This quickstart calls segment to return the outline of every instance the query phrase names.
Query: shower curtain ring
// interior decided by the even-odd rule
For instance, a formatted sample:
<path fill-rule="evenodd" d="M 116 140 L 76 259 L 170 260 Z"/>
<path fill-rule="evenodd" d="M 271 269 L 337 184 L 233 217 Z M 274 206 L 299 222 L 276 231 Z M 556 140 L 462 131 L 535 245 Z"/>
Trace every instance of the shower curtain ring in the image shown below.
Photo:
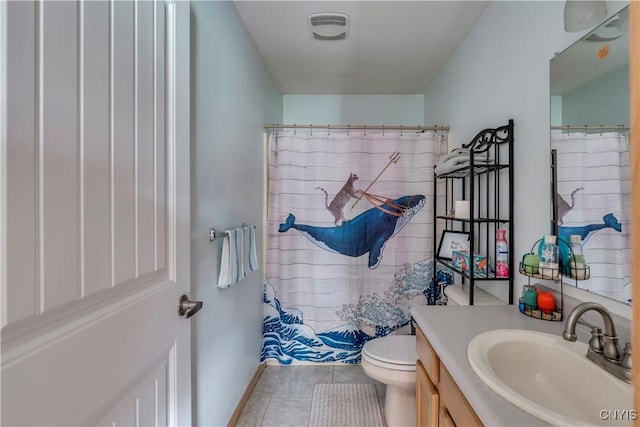
<path fill-rule="evenodd" d="M 349 136 L 350 129 L 350 125 L 348 123 L 347 125 L 347 136 Z"/>
<path fill-rule="evenodd" d="M 328 123 L 327 128 L 328 132 L 328 136 L 330 136 L 330 126 Z"/>
<path fill-rule="evenodd" d="M 313 125 L 310 125 L 310 136 L 313 136 Z"/>
<path fill-rule="evenodd" d="M 385 134 L 385 127 L 386 126 L 382 125 L 382 136 L 386 135 Z"/>
<path fill-rule="evenodd" d="M 403 134 L 403 127 L 404 126 L 400 125 L 400 135 L 402 138 Z"/>

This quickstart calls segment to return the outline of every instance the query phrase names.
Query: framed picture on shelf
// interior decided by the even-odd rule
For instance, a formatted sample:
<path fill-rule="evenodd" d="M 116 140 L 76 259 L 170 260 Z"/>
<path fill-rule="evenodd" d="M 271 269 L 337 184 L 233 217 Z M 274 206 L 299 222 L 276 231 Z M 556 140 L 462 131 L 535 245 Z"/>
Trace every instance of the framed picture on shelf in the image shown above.
<path fill-rule="evenodd" d="M 437 253 L 437 257 L 443 259 L 452 260 L 453 255 L 453 251 L 465 252 L 469 252 L 469 233 L 461 231 L 444 230 L 441 237 Z"/>

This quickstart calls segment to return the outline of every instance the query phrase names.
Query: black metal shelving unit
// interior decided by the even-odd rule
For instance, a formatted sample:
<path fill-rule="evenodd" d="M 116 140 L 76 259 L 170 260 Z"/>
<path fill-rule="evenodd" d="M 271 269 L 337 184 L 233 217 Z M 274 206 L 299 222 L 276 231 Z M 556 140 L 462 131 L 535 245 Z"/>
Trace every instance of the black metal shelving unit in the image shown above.
<path fill-rule="evenodd" d="M 507 125 L 496 128 L 485 129 L 480 132 L 467 144 L 461 146 L 469 151 L 469 161 L 459 168 L 439 175 L 434 172 L 434 190 L 433 195 L 434 217 L 433 226 L 434 236 L 438 236 L 438 228 L 443 225 L 445 230 L 469 232 L 469 246 L 473 254 L 485 256 L 492 259 L 484 273 L 475 273 L 472 261 L 468 272 L 455 266 L 452 261 L 438 257 L 439 238 L 434 239 L 434 256 L 435 262 L 445 266 L 462 276 L 463 283 L 469 283 L 469 304 L 474 305 L 474 287 L 476 281 L 506 281 L 509 288 L 509 304 L 513 304 L 513 282 L 519 266 L 514 261 L 513 243 L 514 239 L 513 205 L 514 201 L 513 145 L 514 139 L 514 121 L 509 120 Z M 496 231 L 499 228 L 507 228 L 509 243 L 509 278 L 497 278 L 494 271 L 495 259 Z M 456 218 L 449 214 L 454 204 L 454 190 L 457 190 L 456 197 L 469 201 L 471 208 L 469 219 Z M 444 180 L 445 186 L 444 203 L 438 203 L 438 187 Z M 433 295 L 436 295 L 437 280 L 436 269 L 434 267 Z"/>

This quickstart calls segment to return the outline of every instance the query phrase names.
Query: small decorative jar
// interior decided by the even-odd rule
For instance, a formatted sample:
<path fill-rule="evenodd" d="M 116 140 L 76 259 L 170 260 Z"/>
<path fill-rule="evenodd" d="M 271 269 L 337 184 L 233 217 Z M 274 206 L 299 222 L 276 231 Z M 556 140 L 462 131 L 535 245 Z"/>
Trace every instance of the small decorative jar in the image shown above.
<path fill-rule="evenodd" d="M 523 288 L 522 299 L 527 308 L 535 309 L 539 306 L 537 304 L 538 292 L 536 287 L 532 285 L 524 285 Z"/>

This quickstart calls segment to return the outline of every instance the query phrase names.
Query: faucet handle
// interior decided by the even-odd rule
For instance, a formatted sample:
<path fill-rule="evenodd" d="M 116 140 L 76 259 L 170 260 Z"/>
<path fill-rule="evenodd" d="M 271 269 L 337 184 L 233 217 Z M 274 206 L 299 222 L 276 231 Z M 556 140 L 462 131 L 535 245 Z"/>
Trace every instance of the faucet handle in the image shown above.
<path fill-rule="evenodd" d="M 632 365 L 632 350 L 631 343 L 626 343 L 623 352 L 623 356 L 621 362 L 622 367 L 630 371 L 631 371 Z"/>
<path fill-rule="evenodd" d="M 592 337 L 589 343 L 589 349 L 594 352 L 599 353 L 603 353 L 605 343 L 603 336 L 602 329 L 597 327 L 592 327 L 591 333 Z"/>
<path fill-rule="evenodd" d="M 622 357 L 621 351 L 618 345 L 618 337 L 614 336 L 604 335 L 604 339 L 605 345 L 604 344 L 603 354 L 606 359 L 616 362 L 620 362 Z"/>

